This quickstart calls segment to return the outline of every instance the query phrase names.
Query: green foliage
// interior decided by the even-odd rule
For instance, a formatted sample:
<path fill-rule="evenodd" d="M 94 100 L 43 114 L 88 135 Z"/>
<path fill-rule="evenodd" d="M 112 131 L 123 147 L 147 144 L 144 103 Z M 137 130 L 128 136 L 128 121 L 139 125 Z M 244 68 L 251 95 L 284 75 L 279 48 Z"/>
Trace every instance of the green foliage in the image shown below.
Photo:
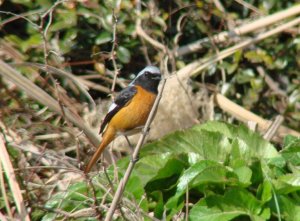
<path fill-rule="evenodd" d="M 178 131 L 150 144 L 146 145 L 142 150 L 141 156 L 130 179 L 123 197 L 123 206 L 127 207 L 134 211 L 134 205 L 128 204 L 125 198 L 129 199 L 136 204 L 146 213 L 153 212 L 156 218 L 161 219 L 164 215 L 168 221 L 181 212 L 186 213 L 186 203 L 188 203 L 189 221 L 198 220 L 267 220 L 271 219 L 296 220 L 300 219 L 299 207 L 300 189 L 299 169 L 300 139 L 290 136 L 286 137 L 282 151 L 278 152 L 273 145 L 263 139 L 257 134 L 242 126 L 237 127 L 229 124 L 218 122 L 209 122 L 183 131 Z M 53 209 L 60 209 L 66 211 L 77 211 L 83 208 L 92 207 L 94 200 L 90 189 L 83 183 L 75 183 L 66 192 L 57 194 L 48 201 L 47 207 Z M 108 182 L 102 171 L 98 176 L 93 178 L 98 202 L 102 201 L 104 196 L 107 201 L 111 201 L 111 196 L 107 197 L 104 192 L 98 190 L 100 182 L 104 187 Z M 130 158 L 125 158 L 117 162 L 118 174 L 121 178 L 128 164 Z M 112 166 L 107 170 L 110 180 L 114 179 L 113 175 L 114 167 Z M 44 221 L 51 217 L 51 212 L 45 216 Z"/>

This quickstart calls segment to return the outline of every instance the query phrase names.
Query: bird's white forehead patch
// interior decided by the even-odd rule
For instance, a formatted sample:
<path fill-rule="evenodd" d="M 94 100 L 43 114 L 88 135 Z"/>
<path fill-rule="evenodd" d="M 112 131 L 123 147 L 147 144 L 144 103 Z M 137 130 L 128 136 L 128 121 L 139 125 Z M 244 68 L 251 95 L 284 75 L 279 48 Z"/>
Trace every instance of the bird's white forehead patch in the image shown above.
<path fill-rule="evenodd" d="M 160 73 L 159 67 L 158 69 L 156 66 L 148 66 L 146 67 L 138 73 L 138 74 L 135 78 L 129 85 L 130 86 L 134 85 L 135 80 L 147 71 L 147 72 L 156 73 Z"/>
<path fill-rule="evenodd" d="M 155 66 L 148 66 L 146 67 L 138 73 L 137 77 L 136 78 L 140 76 L 144 73 L 147 72 L 156 73 L 160 73 L 160 70 Z"/>

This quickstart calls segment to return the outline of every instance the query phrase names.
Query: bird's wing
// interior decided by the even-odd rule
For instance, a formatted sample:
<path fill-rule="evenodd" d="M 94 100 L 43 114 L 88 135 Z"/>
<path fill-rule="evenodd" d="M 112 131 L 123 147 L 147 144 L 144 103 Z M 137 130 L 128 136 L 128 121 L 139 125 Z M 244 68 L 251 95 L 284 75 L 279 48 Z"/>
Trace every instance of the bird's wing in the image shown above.
<path fill-rule="evenodd" d="M 118 95 L 115 100 L 111 105 L 108 112 L 103 121 L 100 128 L 100 132 L 101 134 L 104 130 L 106 126 L 117 112 L 125 106 L 127 106 L 131 100 L 137 92 L 137 88 L 134 86 L 129 86 L 121 91 Z"/>

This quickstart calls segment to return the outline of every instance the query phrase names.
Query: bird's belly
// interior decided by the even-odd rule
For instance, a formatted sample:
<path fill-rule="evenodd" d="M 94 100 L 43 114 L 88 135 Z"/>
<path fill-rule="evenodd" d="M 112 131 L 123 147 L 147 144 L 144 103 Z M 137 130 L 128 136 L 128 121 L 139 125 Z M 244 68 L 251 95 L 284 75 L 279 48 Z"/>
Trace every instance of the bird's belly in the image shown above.
<path fill-rule="evenodd" d="M 117 127 L 120 132 L 124 132 L 141 126 L 145 124 L 147 120 L 149 114 L 151 110 L 156 97 L 156 95 L 148 92 L 143 89 L 139 88 L 137 93 L 129 104 L 120 110 L 113 118 L 110 123 L 113 127 L 113 125 L 118 125 Z"/>

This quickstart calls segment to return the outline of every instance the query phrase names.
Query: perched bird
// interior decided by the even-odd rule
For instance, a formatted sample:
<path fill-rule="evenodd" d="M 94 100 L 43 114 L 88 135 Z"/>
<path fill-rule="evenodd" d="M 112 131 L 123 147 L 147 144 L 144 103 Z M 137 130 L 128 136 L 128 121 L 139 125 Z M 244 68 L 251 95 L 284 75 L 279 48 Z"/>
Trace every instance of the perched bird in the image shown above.
<path fill-rule="evenodd" d="M 158 86 L 161 79 L 161 75 L 160 71 L 157 67 L 153 66 L 148 66 L 141 71 L 140 71 L 136 77 L 128 86 L 128 87 L 122 90 L 111 105 L 108 112 L 103 121 L 100 130 L 100 134 L 102 134 L 102 140 L 98 148 L 92 157 L 85 169 L 84 172 L 88 173 L 99 158 L 106 147 L 118 135 L 127 133 L 136 128 L 143 126 L 146 122 L 155 100 L 158 92 Z"/>

